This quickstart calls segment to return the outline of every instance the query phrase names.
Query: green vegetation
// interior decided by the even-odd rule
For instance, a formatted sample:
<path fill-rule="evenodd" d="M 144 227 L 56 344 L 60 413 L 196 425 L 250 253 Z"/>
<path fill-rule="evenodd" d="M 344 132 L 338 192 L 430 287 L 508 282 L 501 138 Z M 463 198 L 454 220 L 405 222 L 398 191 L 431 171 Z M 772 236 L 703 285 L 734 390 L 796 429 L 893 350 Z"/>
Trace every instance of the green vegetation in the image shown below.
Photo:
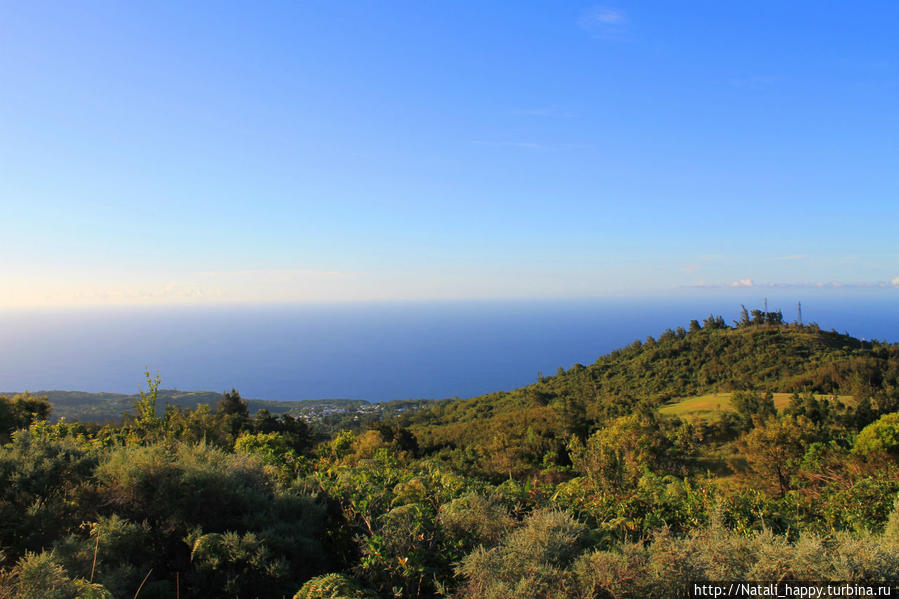
<path fill-rule="evenodd" d="M 399 400 L 374 404 L 359 399 L 327 399 L 292 401 L 278 401 L 255 399 L 245 399 L 251 416 L 262 409 L 273 415 L 288 414 L 321 424 L 323 429 L 336 430 L 361 426 L 408 411 L 415 411 L 429 404 L 429 400 Z M 105 393 L 89 393 L 77 391 L 41 391 L 30 394 L 10 393 L 0 393 L 8 397 L 27 396 L 44 398 L 54 407 L 49 422 L 57 422 L 62 419 L 87 423 L 120 423 L 124 414 L 133 409 L 141 395 Z M 157 410 L 162 411 L 167 404 L 184 409 L 195 409 L 205 405 L 213 408 L 223 399 L 224 393 L 208 392 L 189 392 L 167 389 L 158 389 Z"/>
<path fill-rule="evenodd" d="M 732 402 L 733 392 L 715 392 L 687 398 L 677 399 L 659 408 L 659 414 L 683 417 L 696 417 L 706 420 L 712 420 L 718 416 L 721 411 L 737 411 Z M 788 406 L 793 395 L 792 393 L 772 393 L 774 404 L 777 410 L 781 411 Z M 837 396 L 820 394 L 814 396 L 819 400 L 832 398 L 843 403 L 849 403 L 853 402 L 853 397 L 846 395 Z"/>
<path fill-rule="evenodd" d="M 779 313 L 747 312 L 733 328 L 717 316 L 646 340 L 513 391 L 464 400 L 401 402 L 373 411 L 360 402 L 310 419 L 291 412 L 256 408 L 233 390 L 191 405 L 178 404 L 148 373 L 147 390 L 131 398 L 131 416 L 104 422 L 52 421 L 51 401 L 25 394 L 0 400 L 0 597 L 246 597 L 298 598 L 449 597 L 463 598 L 675 597 L 691 579 L 896 580 L 899 571 L 899 345 L 863 341 L 810 326 L 784 323 Z"/>

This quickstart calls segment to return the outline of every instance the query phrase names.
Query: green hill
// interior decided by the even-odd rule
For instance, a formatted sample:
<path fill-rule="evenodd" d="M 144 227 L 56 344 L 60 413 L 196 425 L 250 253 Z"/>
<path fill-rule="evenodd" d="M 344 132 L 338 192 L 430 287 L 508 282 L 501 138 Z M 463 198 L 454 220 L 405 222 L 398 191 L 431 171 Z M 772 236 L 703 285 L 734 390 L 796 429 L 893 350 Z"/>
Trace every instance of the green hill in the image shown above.
<path fill-rule="evenodd" d="M 771 323 L 748 323 L 730 328 L 720 317 L 709 317 L 702 325 L 694 320 L 688 329 L 666 330 L 656 339 L 651 337 L 600 357 L 593 365 L 577 365 L 519 389 L 462 400 L 438 402 L 434 407 L 417 414 L 413 422 L 414 433 L 427 445 L 464 445 L 480 442 L 498 432 L 508 436 L 536 435 L 556 436 L 591 431 L 604 421 L 642 409 L 651 410 L 677 399 L 748 389 L 785 394 L 800 392 L 857 397 L 878 405 L 899 403 L 899 344 L 864 341 L 833 331 L 823 331 L 816 325 Z"/>

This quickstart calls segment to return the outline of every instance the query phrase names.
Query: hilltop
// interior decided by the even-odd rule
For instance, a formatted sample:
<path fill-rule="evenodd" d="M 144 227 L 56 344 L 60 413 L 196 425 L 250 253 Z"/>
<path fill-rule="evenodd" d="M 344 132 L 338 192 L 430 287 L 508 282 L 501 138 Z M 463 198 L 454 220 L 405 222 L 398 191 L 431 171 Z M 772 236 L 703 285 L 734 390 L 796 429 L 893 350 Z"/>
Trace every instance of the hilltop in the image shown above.
<path fill-rule="evenodd" d="M 652 410 L 684 398 L 744 390 L 783 394 L 810 393 L 854 397 L 876 406 L 896 403 L 899 384 L 899 345 L 875 341 L 864 341 L 846 334 L 823 330 L 816 324 L 805 325 L 784 323 L 779 313 L 752 312 L 753 316 L 729 327 L 721 317 L 710 316 L 703 323 L 693 320 L 687 328 L 670 329 L 599 357 L 592 365 L 577 364 L 522 388 L 461 400 L 440 402 L 416 415 L 410 423 L 426 446 L 460 446 L 478 442 L 499 430 L 512 439 L 532 435 L 555 436 L 587 433 L 609 419 L 642 410 Z"/>

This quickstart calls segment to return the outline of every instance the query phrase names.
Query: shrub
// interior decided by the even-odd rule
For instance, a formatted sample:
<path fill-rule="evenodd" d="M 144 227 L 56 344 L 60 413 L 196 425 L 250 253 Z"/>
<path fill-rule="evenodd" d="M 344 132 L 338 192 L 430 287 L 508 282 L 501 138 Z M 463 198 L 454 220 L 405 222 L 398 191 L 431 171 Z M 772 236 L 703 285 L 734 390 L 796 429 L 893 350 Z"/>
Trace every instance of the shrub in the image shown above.
<path fill-rule="evenodd" d="M 92 514 L 94 505 L 81 500 L 97 459 L 70 440 L 53 440 L 42 437 L 35 437 L 23 430 L 14 434 L 12 443 L 0 449 L 0 537 L 13 558 L 20 557 L 28 550 L 40 550 Z"/>
<path fill-rule="evenodd" d="M 493 546 L 512 528 L 514 522 L 505 508 L 476 493 L 468 493 L 441 506 L 438 515 L 438 520 L 449 544 L 467 552 L 478 545 Z"/>
<path fill-rule="evenodd" d="M 71 534 L 55 544 L 55 553 L 68 571 L 82 573 L 88 577 L 93 570 L 93 579 L 101 583 L 116 596 L 127 596 L 132 594 L 139 586 L 147 572 L 154 564 L 155 556 L 152 550 L 152 533 L 147 522 L 136 523 L 114 515 L 99 517 L 98 521 L 82 526 L 87 534 Z"/>
<path fill-rule="evenodd" d="M 897 495 L 894 501 L 892 510 L 885 526 L 883 534 L 885 541 L 899 546 L 899 495 Z"/>
<path fill-rule="evenodd" d="M 314 578 L 306 582 L 294 596 L 293 599 L 375 599 L 375 595 L 363 589 L 352 579 L 342 574 L 332 573 Z"/>
<path fill-rule="evenodd" d="M 284 559 L 274 556 L 265 544 L 253 533 L 238 534 L 233 532 L 227 532 L 223 534 L 214 533 L 192 536 L 191 559 L 199 575 L 197 586 L 205 593 L 223 597 L 272 596 L 282 595 L 285 588 L 289 588 L 289 567 Z"/>
<path fill-rule="evenodd" d="M 190 572 L 193 566 L 204 562 L 191 561 L 191 548 L 197 535 L 235 533 L 248 542 L 247 533 L 252 533 L 276 558 L 284 558 L 290 565 L 289 579 L 302 580 L 325 569 L 326 553 L 320 544 L 324 534 L 324 507 L 313 497 L 301 491 L 280 485 L 257 458 L 242 453 L 232 454 L 209 446 L 177 444 L 170 446 L 160 445 L 118 448 L 97 468 L 101 499 L 106 508 L 133 522 L 146 522 L 151 534 L 147 544 L 155 555 L 154 573 Z M 191 534 L 190 546 L 183 541 Z"/>
<path fill-rule="evenodd" d="M 571 576 L 568 571 L 572 561 L 583 550 L 587 529 L 565 512 L 545 510 L 536 512 L 527 518 L 521 526 L 509 533 L 501 544 L 489 550 L 480 546 L 462 560 L 457 572 L 467 580 L 460 589 L 461 596 L 482 599 L 521 599 L 537 597 L 569 597 Z"/>
<path fill-rule="evenodd" d="M 899 412 L 894 412 L 883 416 L 863 429 L 856 439 L 854 450 L 861 455 L 888 454 L 894 456 L 899 456 Z"/>
<path fill-rule="evenodd" d="M 16 563 L 10 572 L 0 574 L 0 596 L 18 599 L 113 599 L 113 595 L 99 584 L 94 584 L 82 579 L 72 579 L 53 553 L 49 552 L 34 553 L 29 552 Z"/>

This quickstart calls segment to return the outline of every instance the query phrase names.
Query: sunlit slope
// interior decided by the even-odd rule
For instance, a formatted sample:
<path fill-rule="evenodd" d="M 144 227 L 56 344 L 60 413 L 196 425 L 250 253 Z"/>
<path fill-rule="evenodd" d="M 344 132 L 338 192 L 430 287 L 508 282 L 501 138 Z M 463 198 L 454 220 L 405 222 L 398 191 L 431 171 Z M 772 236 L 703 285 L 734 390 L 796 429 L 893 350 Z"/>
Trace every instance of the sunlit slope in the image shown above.
<path fill-rule="evenodd" d="M 722 411 L 736 411 L 731 402 L 733 392 L 715 392 L 687 398 L 677 399 L 659 408 L 659 413 L 668 416 L 678 416 L 683 418 L 696 417 L 707 419 L 714 418 L 716 414 Z M 787 407 L 793 394 L 789 393 L 772 393 L 776 409 L 781 410 Z M 827 399 L 832 398 L 848 404 L 853 401 L 853 397 L 849 395 L 816 394 L 816 399 Z"/>
<path fill-rule="evenodd" d="M 777 405 L 783 405 L 793 392 L 809 391 L 819 394 L 875 398 L 878 393 L 893 393 L 899 386 L 899 345 L 859 340 L 848 335 L 797 324 L 726 326 L 722 320 L 709 318 L 701 328 L 667 330 L 656 339 L 641 340 L 603 356 L 588 366 L 578 364 L 519 389 L 462 400 L 446 400 L 417 415 L 411 424 L 424 443 L 460 445 L 483 440 L 494 433 L 514 437 L 547 432 L 564 433 L 641 409 L 653 409 L 668 404 L 667 413 L 687 413 L 729 408 L 728 395 L 735 390 L 752 389 L 775 392 Z"/>

